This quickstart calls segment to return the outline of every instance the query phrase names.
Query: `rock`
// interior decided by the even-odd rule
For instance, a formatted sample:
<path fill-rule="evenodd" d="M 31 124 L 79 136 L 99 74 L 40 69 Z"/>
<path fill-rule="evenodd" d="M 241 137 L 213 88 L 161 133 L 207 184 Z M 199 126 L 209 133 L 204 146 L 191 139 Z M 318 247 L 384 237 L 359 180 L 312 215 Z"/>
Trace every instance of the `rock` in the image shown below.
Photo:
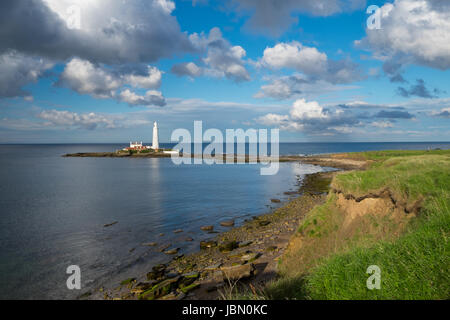
<path fill-rule="evenodd" d="M 181 233 L 184 231 L 182 229 L 178 229 L 173 232 L 175 233 Z"/>
<path fill-rule="evenodd" d="M 147 280 L 158 280 L 164 277 L 166 266 L 162 264 L 155 266 L 152 269 L 152 271 L 147 273 Z"/>
<path fill-rule="evenodd" d="M 180 288 L 186 287 L 190 285 L 194 282 L 199 278 L 199 273 L 195 272 L 190 273 L 186 274 L 185 274 L 181 276 L 181 279 L 179 285 Z"/>
<path fill-rule="evenodd" d="M 212 271 L 216 270 L 221 267 L 222 263 L 219 263 L 212 265 L 205 268 L 205 271 Z"/>
<path fill-rule="evenodd" d="M 279 203 L 282 201 L 279 199 L 271 199 L 271 202 L 274 203 Z"/>
<path fill-rule="evenodd" d="M 212 240 L 208 241 L 201 241 L 200 244 L 200 249 L 205 249 L 215 247 L 217 246 L 217 242 Z"/>
<path fill-rule="evenodd" d="M 266 226 L 270 224 L 272 222 L 265 220 L 261 221 L 259 221 L 259 226 Z"/>
<path fill-rule="evenodd" d="M 180 249 L 181 248 L 174 248 L 169 250 L 168 250 L 163 253 L 170 255 L 173 255 L 177 254 Z"/>
<path fill-rule="evenodd" d="M 148 282 L 141 282 L 137 284 L 134 288 L 132 288 L 130 292 L 135 294 L 139 294 L 150 289 L 151 288 L 158 282 L 155 281 L 152 281 Z"/>
<path fill-rule="evenodd" d="M 254 264 L 246 264 L 244 265 L 240 265 L 228 267 L 223 267 L 219 270 L 222 272 L 222 276 L 224 281 L 231 280 L 231 281 L 236 280 L 238 280 L 251 277 L 252 276 L 255 269 L 253 265 Z"/>
<path fill-rule="evenodd" d="M 118 221 L 113 222 L 108 224 L 105 224 L 104 227 L 109 227 L 114 225 L 118 223 Z"/>
<path fill-rule="evenodd" d="M 148 290 L 140 294 L 139 299 L 142 300 L 153 300 L 163 296 L 167 295 L 173 290 L 177 287 L 177 284 L 180 278 L 181 277 L 175 277 L 177 278 L 167 279 L 155 285 L 155 286 Z"/>
<path fill-rule="evenodd" d="M 244 262 L 252 262 L 261 256 L 261 254 L 259 253 L 248 253 L 241 256 L 241 260 Z"/>
<path fill-rule="evenodd" d="M 166 276 L 168 278 L 174 278 L 178 276 L 179 276 L 179 274 L 175 272 L 169 272 L 171 273 L 167 273 Z"/>
<path fill-rule="evenodd" d="M 233 227 L 235 224 L 235 220 L 226 220 L 228 221 L 224 221 L 220 222 L 220 225 L 226 227 Z"/>
<path fill-rule="evenodd" d="M 158 249 L 160 250 L 158 251 L 163 252 L 171 246 L 171 244 L 167 244 L 162 246 Z"/>
<path fill-rule="evenodd" d="M 124 280 L 120 283 L 120 285 L 124 286 L 122 285 L 127 285 L 135 281 L 137 279 L 135 278 L 131 278 Z"/>
<path fill-rule="evenodd" d="M 190 242 L 192 242 L 194 239 L 190 237 L 189 237 L 185 239 L 185 241 Z"/>
<path fill-rule="evenodd" d="M 187 294 L 192 291 L 199 288 L 200 286 L 200 284 L 198 283 L 193 283 L 190 285 L 179 289 L 183 292 L 181 293 Z"/>
<path fill-rule="evenodd" d="M 204 231 L 212 231 L 214 228 L 215 227 L 211 225 L 209 226 L 202 226 L 200 229 Z"/>
<path fill-rule="evenodd" d="M 230 252 L 235 249 L 238 248 L 238 243 L 235 241 L 228 241 L 230 242 L 225 242 L 220 244 L 219 249 L 222 253 Z"/>
<path fill-rule="evenodd" d="M 254 242 L 252 241 L 243 241 L 238 243 L 239 248 L 245 247 L 250 245 Z"/>
<path fill-rule="evenodd" d="M 191 272 L 189 273 L 183 274 L 182 277 L 185 278 L 192 278 L 197 279 L 199 277 L 199 273 L 197 272 Z"/>
<path fill-rule="evenodd" d="M 179 254 L 172 259 L 174 260 L 178 260 L 183 258 L 184 256 L 184 254 Z"/>
<path fill-rule="evenodd" d="M 157 243 L 155 242 L 151 242 L 147 243 L 142 243 L 142 246 L 151 246 L 152 247 L 157 246 Z"/>

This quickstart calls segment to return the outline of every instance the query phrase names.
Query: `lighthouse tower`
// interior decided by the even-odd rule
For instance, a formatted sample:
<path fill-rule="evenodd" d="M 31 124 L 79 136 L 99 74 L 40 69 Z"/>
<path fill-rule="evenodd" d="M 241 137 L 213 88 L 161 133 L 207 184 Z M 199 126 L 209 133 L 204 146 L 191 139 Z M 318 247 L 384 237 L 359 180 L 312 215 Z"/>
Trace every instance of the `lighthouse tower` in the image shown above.
<path fill-rule="evenodd" d="M 153 136 L 152 149 L 157 150 L 159 149 L 159 145 L 158 130 L 158 126 L 156 120 L 154 123 L 153 132 Z"/>

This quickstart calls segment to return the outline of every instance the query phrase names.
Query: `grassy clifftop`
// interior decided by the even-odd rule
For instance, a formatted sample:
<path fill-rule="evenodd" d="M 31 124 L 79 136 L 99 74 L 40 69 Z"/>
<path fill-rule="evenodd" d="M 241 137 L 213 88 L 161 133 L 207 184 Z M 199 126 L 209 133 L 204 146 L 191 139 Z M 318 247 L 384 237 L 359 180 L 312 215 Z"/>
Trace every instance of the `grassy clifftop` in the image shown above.
<path fill-rule="evenodd" d="M 326 203 L 313 209 L 302 223 L 279 264 L 280 278 L 265 289 L 264 296 L 275 299 L 450 299 L 449 251 L 450 219 L 450 151 L 397 151 L 371 152 L 341 155 L 346 158 L 368 160 L 371 164 L 367 170 L 339 173 L 333 180 Z M 371 274 L 365 273 L 370 265 L 377 265 L 381 270 L 381 288 L 372 290 L 367 289 L 366 281 Z"/>

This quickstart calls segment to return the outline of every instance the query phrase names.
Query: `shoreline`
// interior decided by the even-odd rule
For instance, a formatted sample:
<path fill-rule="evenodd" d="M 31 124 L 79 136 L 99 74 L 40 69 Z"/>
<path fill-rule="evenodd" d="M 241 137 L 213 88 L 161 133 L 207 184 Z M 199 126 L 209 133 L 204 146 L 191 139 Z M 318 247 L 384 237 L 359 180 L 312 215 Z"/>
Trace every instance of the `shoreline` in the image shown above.
<path fill-rule="evenodd" d="M 332 153 L 330 154 L 308 155 L 304 156 L 298 155 L 281 155 L 277 158 L 266 157 L 234 155 L 234 162 L 239 163 L 244 163 L 277 162 L 299 162 L 316 165 L 323 167 L 332 167 L 338 169 L 345 170 L 364 169 L 370 161 L 355 159 L 350 159 L 343 156 L 349 153 Z M 173 154 L 155 153 L 136 153 L 132 154 L 112 152 L 96 152 L 92 153 L 78 153 L 61 155 L 65 158 L 171 158 Z M 205 155 L 185 154 L 180 154 L 180 158 L 188 158 L 215 159 L 219 165 L 220 164 L 227 161 L 227 155 L 217 156 L 214 157 Z"/>
<path fill-rule="evenodd" d="M 183 299 L 194 300 L 217 299 L 226 296 L 231 282 L 235 283 L 251 284 L 251 288 L 259 288 L 265 283 L 276 278 L 278 258 L 282 255 L 297 227 L 308 212 L 315 206 L 324 203 L 332 178 L 338 171 L 309 174 L 305 176 L 302 186 L 295 192 L 285 192 L 286 195 L 294 196 L 281 207 L 269 213 L 258 215 L 246 221 L 243 225 L 235 227 L 230 222 L 230 230 L 220 233 L 203 243 L 204 248 L 186 255 L 178 253 L 176 249 L 168 253 L 173 255 L 173 259 L 167 264 L 154 266 L 147 274 L 125 279 L 113 289 L 84 294 L 78 298 L 123 300 L 133 300 L 140 299 L 149 300 L 160 299 L 164 300 Z M 359 169 L 365 167 L 366 161 L 349 162 L 337 161 L 331 156 L 301 157 L 309 160 L 301 162 L 324 166 L 328 166 L 342 170 Z M 283 157 L 288 161 L 299 161 L 298 157 Z M 176 290 L 177 294 L 170 293 Z"/>

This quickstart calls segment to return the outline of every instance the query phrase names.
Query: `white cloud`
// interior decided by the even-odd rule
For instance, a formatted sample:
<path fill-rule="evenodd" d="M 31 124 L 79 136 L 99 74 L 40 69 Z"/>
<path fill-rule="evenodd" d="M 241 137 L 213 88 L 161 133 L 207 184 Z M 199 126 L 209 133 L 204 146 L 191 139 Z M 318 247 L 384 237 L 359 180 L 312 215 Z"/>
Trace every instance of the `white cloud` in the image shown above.
<path fill-rule="evenodd" d="M 356 115 L 350 112 L 346 112 L 338 107 L 332 108 L 324 108 L 316 101 L 307 101 L 303 98 L 295 101 L 291 107 L 288 115 L 270 113 L 255 119 L 256 122 L 270 126 L 274 126 L 287 131 L 301 131 L 307 134 L 322 135 L 348 134 L 352 131 L 354 127 L 358 127 L 362 125 L 361 121 L 357 119 Z"/>
<path fill-rule="evenodd" d="M 122 79 L 121 79 L 107 70 L 94 65 L 89 61 L 73 58 L 66 66 L 60 77 L 60 82 L 78 93 L 91 95 L 97 98 L 110 98 L 114 96 L 115 92 L 122 84 Z"/>
<path fill-rule="evenodd" d="M 325 72 L 327 65 L 327 55 L 318 51 L 316 48 L 308 47 L 304 46 L 298 42 L 294 41 L 290 43 L 280 43 L 272 47 L 265 48 L 262 60 L 262 64 L 269 67 L 278 69 L 283 68 L 291 68 L 309 74 L 315 74 Z"/>
<path fill-rule="evenodd" d="M 394 126 L 391 122 L 387 121 L 376 121 L 371 123 L 371 126 L 379 128 L 393 128 Z"/>
<path fill-rule="evenodd" d="M 139 105 L 150 105 L 165 106 L 166 104 L 165 98 L 163 96 L 160 91 L 151 90 L 147 91 L 144 95 L 139 95 L 135 93 L 130 91 L 129 89 L 126 89 L 120 93 L 119 97 L 120 101 L 127 103 L 132 106 Z"/>
<path fill-rule="evenodd" d="M 225 77 L 237 82 L 250 80 L 250 76 L 246 68 L 244 59 L 246 55 L 246 51 L 240 46 L 232 46 L 227 40 L 223 38 L 222 34 L 219 28 L 212 28 L 208 35 L 193 33 L 189 38 L 194 47 L 200 52 L 207 54 L 201 59 L 202 65 L 198 65 L 192 62 L 173 65 L 172 72 L 180 76 L 186 75 L 192 77 L 197 77 L 202 75 L 221 78 Z"/>
<path fill-rule="evenodd" d="M 413 63 L 443 70 L 450 69 L 450 7 L 446 1 L 430 0 L 396 0 L 392 3 L 387 3 L 382 8 L 381 30 L 366 30 L 367 37 L 355 43 L 359 46 L 370 49 L 374 52 L 375 56 L 388 62 L 388 69 L 392 69 L 391 74 L 399 71 L 401 65 Z"/>
<path fill-rule="evenodd" d="M 294 74 L 289 76 L 284 76 L 277 78 L 269 78 L 270 82 L 268 84 L 262 85 L 259 92 L 254 95 L 255 98 L 268 98 L 268 97 L 282 100 L 287 99 L 295 98 L 300 96 L 305 97 L 312 97 L 336 91 L 354 89 L 360 88 L 358 86 L 350 85 L 336 85 L 323 80 L 312 80 L 302 74 Z"/>
<path fill-rule="evenodd" d="M 287 43 L 279 43 L 272 47 L 267 47 L 264 51 L 263 56 L 259 61 L 254 64 L 258 67 L 263 67 L 271 69 L 292 69 L 301 73 L 288 76 L 283 76 L 273 80 L 268 84 L 261 86 L 260 91 L 254 96 L 257 98 L 270 97 L 278 99 L 289 99 L 300 95 L 304 97 L 313 94 L 321 94 L 333 91 L 354 88 L 342 85 L 362 80 L 365 76 L 361 71 L 358 65 L 347 59 L 341 60 L 329 60 L 326 54 L 313 47 L 307 47 L 296 41 Z"/>
<path fill-rule="evenodd" d="M 316 119 L 324 119 L 329 117 L 329 114 L 324 113 L 324 109 L 320 106 L 318 102 L 314 101 L 308 102 L 304 99 L 300 99 L 295 101 L 290 112 L 291 117 L 293 120 Z"/>
<path fill-rule="evenodd" d="M 37 82 L 40 77 L 42 77 L 45 71 L 53 67 L 52 63 L 44 59 L 32 56 L 25 55 L 15 51 L 8 51 L 0 55 L 0 97 L 10 97 L 23 96 L 31 99 L 28 92 L 22 88 L 29 83 Z"/>
<path fill-rule="evenodd" d="M 113 128 L 115 127 L 114 121 L 106 116 L 94 113 L 78 113 L 66 111 L 54 110 L 44 110 L 38 114 L 38 118 L 46 121 L 45 124 L 46 126 L 69 127 L 74 127 L 92 130 L 98 127 Z"/>
<path fill-rule="evenodd" d="M 150 105 L 165 106 L 165 100 L 160 91 L 150 90 L 144 96 L 140 96 L 132 92 L 128 89 L 122 89 L 120 96 L 117 95 L 117 91 L 127 85 L 145 89 L 158 88 L 161 84 L 162 73 L 156 67 L 147 66 L 147 74 L 143 75 L 137 74 L 123 74 L 101 66 L 95 65 L 88 61 L 74 57 L 66 66 L 60 77 L 59 84 L 66 86 L 75 91 L 81 94 L 85 94 L 104 99 L 111 98 L 118 99 L 131 105 Z"/>
<path fill-rule="evenodd" d="M 89 113 L 80 113 L 63 110 L 56 110 L 43 110 L 36 114 L 37 119 L 41 120 L 41 122 L 27 120 L 23 123 L 16 123 L 12 122 L 16 129 L 22 129 L 19 127 L 27 125 L 34 130 L 51 129 L 82 129 L 86 130 L 126 128 L 144 125 L 149 126 L 152 122 L 145 117 L 142 113 L 136 114 L 132 113 L 126 114 L 104 114 L 91 112 Z"/>
<path fill-rule="evenodd" d="M 273 47 L 269 47 L 264 50 L 263 56 L 257 64 L 257 65 L 273 69 L 293 69 L 307 75 L 309 81 L 323 80 L 333 84 L 349 83 L 361 80 L 365 77 L 360 70 L 359 66 L 347 59 L 341 60 L 330 60 L 325 53 L 319 51 L 313 47 L 307 47 L 296 41 L 288 43 L 278 43 Z"/>
<path fill-rule="evenodd" d="M 124 83 L 132 85 L 134 87 L 149 89 L 155 88 L 159 88 L 161 85 L 162 76 L 162 72 L 156 67 L 148 66 L 148 73 L 145 75 L 141 75 L 129 74 L 124 76 Z"/>

